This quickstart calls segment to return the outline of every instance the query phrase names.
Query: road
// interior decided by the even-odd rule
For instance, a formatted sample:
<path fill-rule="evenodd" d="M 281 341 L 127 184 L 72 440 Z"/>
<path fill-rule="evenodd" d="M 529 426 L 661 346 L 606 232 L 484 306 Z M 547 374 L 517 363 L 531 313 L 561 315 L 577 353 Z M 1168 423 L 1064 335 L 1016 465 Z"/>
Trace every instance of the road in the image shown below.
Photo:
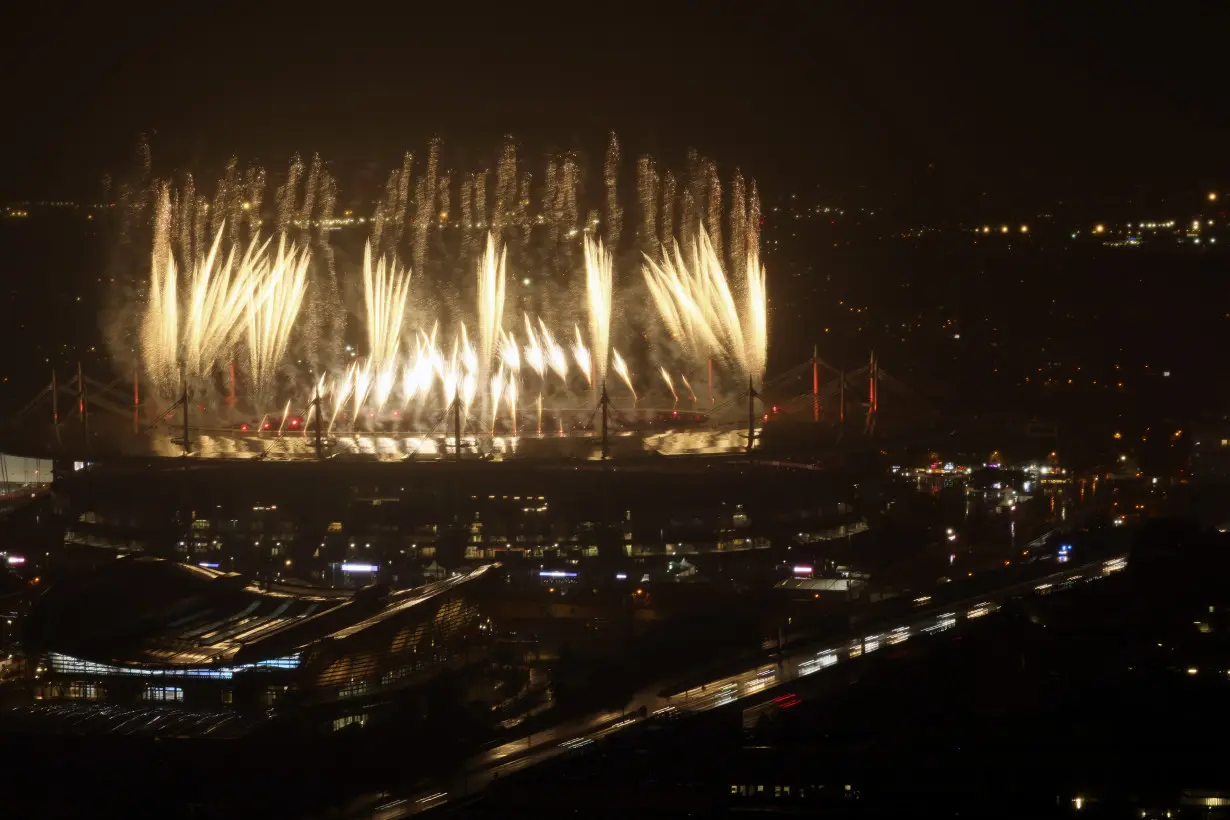
<path fill-rule="evenodd" d="M 1063 569 L 1045 577 L 1037 578 L 956 602 L 934 607 L 922 606 L 897 623 L 861 637 L 788 650 L 779 660 L 760 663 L 739 673 L 714 680 L 670 697 L 662 697 L 659 683 L 635 695 L 623 712 L 602 712 L 501 744 L 469 759 L 463 774 L 439 788 L 405 797 L 383 796 L 360 801 L 368 807 L 363 813 L 379 820 L 392 820 L 463 801 L 484 789 L 492 781 L 564 754 L 574 753 L 616 732 L 623 731 L 647 719 L 660 718 L 673 712 L 698 713 L 745 701 L 744 723 L 754 722 L 762 713 L 782 707 L 784 696 L 755 703 L 758 694 L 858 657 L 903 643 L 916 636 L 960 627 L 964 622 L 993 615 L 1007 599 L 1024 594 L 1047 595 L 1081 583 L 1096 580 L 1126 567 L 1126 555 Z M 642 706 L 647 717 L 638 717 Z"/>

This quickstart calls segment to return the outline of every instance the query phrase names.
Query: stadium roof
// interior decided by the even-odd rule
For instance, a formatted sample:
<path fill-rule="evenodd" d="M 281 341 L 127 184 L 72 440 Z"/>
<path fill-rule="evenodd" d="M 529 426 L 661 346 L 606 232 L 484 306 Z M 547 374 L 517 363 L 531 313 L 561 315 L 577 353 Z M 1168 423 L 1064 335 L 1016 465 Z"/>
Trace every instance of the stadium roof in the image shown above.
<path fill-rule="evenodd" d="M 264 590 L 239 576 L 149 557 L 121 558 L 87 575 L 68 578 L 53 585 L 37 602 L 30 616 L 27 641 L 32 650 L 50 652 L 84 662 L 109 666 L 196 669 L 228 669 L 295 657 L 304 647 L 327 638 L 343 639 L 484 573 L 490 567 L 386 596 L 376 587 L 342 598 L 336 591 L 274 586 Z"/>

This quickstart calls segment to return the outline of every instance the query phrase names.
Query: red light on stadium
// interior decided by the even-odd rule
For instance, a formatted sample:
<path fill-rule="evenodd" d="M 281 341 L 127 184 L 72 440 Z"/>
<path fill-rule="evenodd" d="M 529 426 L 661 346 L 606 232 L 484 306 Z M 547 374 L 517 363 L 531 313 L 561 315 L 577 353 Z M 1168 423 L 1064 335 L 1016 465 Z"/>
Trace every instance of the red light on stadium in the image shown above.
<path fill-rule="evenodd" d="M 248 424 L 245 423 L 240 425 L 240 428 L 239 428 L 241 432 L 246 432 L 250 429 Z"/>
<path fill-rule="evenodd" d="M 775 414 L 779 412 L 779 408 L 777 406 L 773 406 L 772 409 L 772 413 Z"/>
<path fill-rule="evenodd" d="M 675 410 L 673 410 L 672 413 L 672 417 L 674 418 L 678 418 L 678 412 Z"/>
<path fill-rule="evenodd" d="M 268 430 L 272 429 L 272 424 L 269 422 L 265 422 L 262 427 L 263 430 Z"/>
<path fill-rule="evenodd" d="M 297 427 L 300 425 L 301 421 L 299 418 L 292 418 L 290 422 L 290 427 Z"/>

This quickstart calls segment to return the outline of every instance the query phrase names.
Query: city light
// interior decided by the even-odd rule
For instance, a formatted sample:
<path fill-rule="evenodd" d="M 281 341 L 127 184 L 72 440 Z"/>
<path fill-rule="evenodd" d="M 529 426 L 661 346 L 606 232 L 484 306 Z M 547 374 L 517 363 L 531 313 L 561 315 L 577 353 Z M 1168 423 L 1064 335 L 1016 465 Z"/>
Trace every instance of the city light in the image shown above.
<path fill-rule="evenodd" d="M 343 563 L 339 566 L 343 572 L 361 574 L 376 573 L 379 565 L 358 563 Z"/>
<path fill-rule="evenodd" d="M 1218 198 L 1218 194 L 1215 192 L 1209 192 L 1207 197 L 1210 202 L 1215 202 Z"/>

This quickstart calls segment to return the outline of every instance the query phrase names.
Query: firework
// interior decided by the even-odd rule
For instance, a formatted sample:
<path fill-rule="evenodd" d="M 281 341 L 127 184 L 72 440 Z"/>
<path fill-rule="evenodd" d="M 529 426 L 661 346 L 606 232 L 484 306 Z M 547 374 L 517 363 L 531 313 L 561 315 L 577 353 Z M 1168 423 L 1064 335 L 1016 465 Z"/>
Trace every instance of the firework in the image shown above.
<path fill-rule="evenodd" d="M 269 254 L 269 242 L 254 238 L 241 258 L 236 259 L 234 244 L 222 257 L 223 223 L 206 254 L 195 261 L 181 304 L 179 269 L 170 246 L 170 196 L 164 188 L 155 214 L 155 239 L 149 290 L 142 330 L 142 349 L 148 378 L 165 394 L 173 393 L 180 376 L 195 383 L 209 378 L 221 362 L 230 359 L 246 322 L 251 379 L 258 395 L 267 394 L 287 349 L 306 291 L 309 254 L 281 236 L 274 256 Z"/>
<path fill-rule="evenodd" d="M 306 292 L 309 257 L 306 251 L 297 251 L 293 245 L 288 248 L 284 234 L 279 241 L 276 257 L 266 265 L 262 265 L 257 275 L 256 294 L 249 299 L 247 308 L 248 346 L 253 386 L 258 397 L 266 397 L 271 392 L 276 375 L 288 348 L 293 330 Z M 201 352 L 207 362 L 213 362 L 222 351 L 222 332 L 213 332 L 216 348 Z"/>
<path fill-rule="evenodd" d="M 624 360 L 617 350 L 612 349 L 612 364 L 613 368 L 627 386 L 632 394 L 635 403 L 638 399 L 637 393 L 633 385 L 628 368 Z"/>
<path fill-rule="evenodd" d="M 747 361 L 746 365 L 749 376 L 757 383 L 762 383 L 767 361 L 768 324 L 767 319 L 767 291 L 765 270 L 759 261 L 758 252 L 753 248 L 748 251 L 746 274 L 747 282 L 747 297 L 745 315 L 746 324 L 744 337 Z"/>
<path fill-rule="evenodd" d="M 681 373 L 680 378 L 683 385 L 688 392 L 691 402 L 695 405 L 696 396 L 694 391 L 691 386 L 689 381 L 685 375 Z"/>
<path fill-rule="evenodd" d="M 602 240 L 594 241 L 586 235 L 583 243 L 585 262 L 589 318 L 590 340 L 593 357 L 593 372 L 591 384 L 605 381 L 607 367 L 613 292 L 612 255 L 604 249 Z"/>
<path fill-rule="evenodd" d="M 591 390 L 594 385 L 590 352 L 584 344 L 579 326 L 574 325 L 575 335 L 575 343 L 573 349 L 574 358 L 578 366 L 586 378 Z"/>
<path fill-rule="evenodd" d="M 505 390 L 510 415 L 512 434 L 517 436 L 517 410 L 518 386 L 516 378 L 510 372 Z"/>
<path fill-rule="evenodd" d="M 546 360 L 544 351 L 527 312 L 524 316 L 524 323 L 527 339 L 527 343 L 524 348 L 524 357 L 527 364 L 538 374 L 540 381 L 544 376 Z"/>
<path fill-rule="evenodd" d="M 767 348 L 767 298 L 764 273 L 754 252 L 749 253 L 747 265 L 748 288 L 742 312 L 737 306 L 717 252 L 705 231 L 700 229 L 687 261 L 677 242 L 672 257 L 664 257 L 660 265 L 646 256 L 643 274 L 653 300 L 667 329 L 688 353 L 697 358 L 718 355 L 754 380 L 762 380 Z"/>
<path fill-rule="evenodd" d="M 661 375 L 676 404 L 678 403 L 678 396 L 669 373 L 664 366 L 660 370 Z"/>
<path fill-rule="evenodd" d="M 478 269 L 478 320 L 479 334 L 478 363 L 480 371 L 490 367 L 497 342 L 502 332 L 502 326 L 505 291 L 505 265 L 506 253 L 503 247 L 497 251 L 494 235 L 488 234 L 486 250 Z"/>
<path fill-rule="evenodd" d="M 539 327 L 543 344 L 547 354 L 547 360 L 553 372 L 566 382 L 568 369 L 567 358 L 563 346 L 556 342 L 540 318 Z"/>
<path fill-rule="evenodd" d="M 504 333 L 499 352 L 501 362 L 507 367 L 510 373 L 515 374 L 520 373 L 521 361 L 520 349 L 511 333 Z"/>
<path fill-rule="evenodd" d="M 491 377 L 490 390 L 489 396 L 490 396 L 492 408 L 491 431 L 493 435 L 495 431 L 495 424 L 498 417 L 500 401 L 505 384 L 504 369 L 502 364 L 495 375 Z"/>
<path fill-rule="evenodd" d="M 614 372 L 635 397 L 660 377 L 673 399 L 697 397 L 685 374 L 709 366 L 710 396 L 733 384 L 764 381 L 768 329 L 766 275 L 758 254 L 759 208 L 755 185 L 737 173 L 726 198 L 713 161 L 691 152 L 688 173 L 677 178 L 645 156 L 636 164 L 637 234 L 620 241 L 624 211 L 618 196 L 619 144 L 612 136 L 602 167 L 601 201 L 580 202 L 586 186 L 574 154 L 551 157 L 543 185 L 530 186 L 530 175 L 519 173 L 515 148 L 507 142 L 494 171 L 445 173 L 438 144 L 432 144 L 416 178 L 411 154 L 388 176 L 357 271 L 362 289 L 346 287 L 347 268 L 337 265 L 323 231 L 337 201 L 336 186 L 319 157 L 306 164 L 295 158 L 282 184 L 266 197 L 264 171 L 229 164 L 212 197 L 189 178 L 177 191 L 165 183 L 147 182 L 146 210 L 126 205 L 153 227 L 153 253 L 140 327 L 142 371 L 154 391 L 175 397 L 184 386 L 227 392 L 223 368 L 239 363 L 239 401 L 270 420 L 289 390 L 333 429 L 340 417 L 365 425 L 388 411 L 409 425 L 432 425 L 454 400 L 494 430 L 505 401 L 515 431 L 521 394 L 530 389 L 540 432 L 544 410 L 561 416 L 587 403 L 569 380 L 572 365 L 595 390 Z M 650 311 L 645 312 L 618 286 L 614 260 L 629 247 L 640 248 Z M 353 290 L 362 294 L 360 349 L 340 362 L 345 305 L 341 296 Z M 399 259 L 415 261 L 415 283 L 455 279 L 458 269 L 471 272 L 476 289 L 462 299 L 452 288 L 411 298 L 411 274 Z M 648 340 L 650 354 L 629 361 L 611 346 L 614 338 Z M 509 275 L 526 280 L 509 295 L 505 286 Z M 275 225 L 276 236 L 260 237 L 261 224 Z M 234 375 L 225 406 L 236 406 Z M 672 341 L 661 346 L 654 329 L 664 330 Z M 511 311 L 522 312 L 522 321 L 504 325 Z M 339 223 L 365 222 L 347 212 Z"/>
<path fill-rule="evenodd" d="M 370 375 L 374 401 L 377 411 L 383 407 L 394 387 L 398 365 L 398 355 L 401 342 L 401 330 L 409 292 L 410 272 L 398 269 L 391 260 L 382 257 L 373 267 L 372 248 L 370 241 L 365 248 L 363 265 L 364 299 L 367 323 L 368 347 L 367 371 Z"/>

